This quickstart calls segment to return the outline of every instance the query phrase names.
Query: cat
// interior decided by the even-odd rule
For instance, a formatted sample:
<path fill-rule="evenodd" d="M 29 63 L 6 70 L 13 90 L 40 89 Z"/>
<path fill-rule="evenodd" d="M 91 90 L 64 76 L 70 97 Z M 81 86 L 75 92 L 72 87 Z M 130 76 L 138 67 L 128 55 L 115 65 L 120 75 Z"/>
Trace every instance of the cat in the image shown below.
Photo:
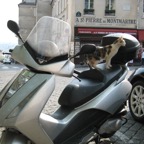
<path fill-rule="evenodd" d="M 106 62 L 106 69 L 110 69 L 112 67 L 111 63 L 111 59 L 116 55 L 118 51 L 121 46 L 125 46 L 126 44 L 126 43 L 123 37 L 119 37 L 119 38 L 112 43 L 112 44 L 104 46 L 96 46 L 95 52 L 91 54 L 87 54 L 85 55 L 86 61 L 86 62 L 90 67 L 91 68 L 96 68 L 96 66 L 101 60 L 105 60 Z"/>

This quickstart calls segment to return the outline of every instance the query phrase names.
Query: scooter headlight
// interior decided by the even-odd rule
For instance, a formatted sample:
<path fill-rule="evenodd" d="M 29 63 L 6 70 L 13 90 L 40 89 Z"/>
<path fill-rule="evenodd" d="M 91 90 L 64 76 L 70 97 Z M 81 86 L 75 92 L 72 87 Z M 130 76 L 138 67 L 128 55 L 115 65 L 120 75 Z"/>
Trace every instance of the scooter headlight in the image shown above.
<path fill-rule="evenodd" d="M 29 71 L 30 70 L 23 70 L 20 74 L 15 80 L 8 90 L 4 97 L 3 97 L 2 101 L 2 105 L 16 93 L 20 88 L 32 78 L 35 74 L 34 73 Z"/>

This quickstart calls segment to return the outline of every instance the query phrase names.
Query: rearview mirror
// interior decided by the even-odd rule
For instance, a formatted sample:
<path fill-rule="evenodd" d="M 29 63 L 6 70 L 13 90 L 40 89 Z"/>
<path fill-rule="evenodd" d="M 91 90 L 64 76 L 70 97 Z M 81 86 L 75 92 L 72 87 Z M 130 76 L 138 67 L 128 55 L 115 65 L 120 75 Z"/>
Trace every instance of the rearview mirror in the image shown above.
<path fill-rule="evenodd" d="M 23 41 L 19 33 L 19 27 L 17 23 L 15 21 L 9 20 L 7 23 L 7 27 L 21 39 L 22 41 L 23 43 Z"/>
<path fill-rule="evenodd" d="M 14 33 L 17 35 L 18 35 L 19 29 L 19 27 L 16 22 L 15 22 L 11 20 L 10 19 L 7 23 L 7 27 Z"/>
<path fill-rule="evenodd" d="M 91 54 L 95 52 L 96 48 L 97 47 L 93 44 L 87 44 L 83 45 L 78 53 L 69 59 L 75 58 L 77 56 L 87 54 Z"/>

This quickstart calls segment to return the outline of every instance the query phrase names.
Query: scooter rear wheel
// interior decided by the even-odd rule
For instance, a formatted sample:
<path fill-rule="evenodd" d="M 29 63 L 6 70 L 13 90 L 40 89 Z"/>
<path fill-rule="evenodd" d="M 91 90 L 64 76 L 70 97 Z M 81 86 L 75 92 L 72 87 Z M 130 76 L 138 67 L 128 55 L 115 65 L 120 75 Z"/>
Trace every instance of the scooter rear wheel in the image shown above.
<path fill-rule="evenodd" d="M 130 112 L 133 118 L 137 121 L 144 123 L 144 82 L 142 81 L 138 81 L 134 83 L 133 86 L 131 93 L 129 97 L 129 106 Z"/>

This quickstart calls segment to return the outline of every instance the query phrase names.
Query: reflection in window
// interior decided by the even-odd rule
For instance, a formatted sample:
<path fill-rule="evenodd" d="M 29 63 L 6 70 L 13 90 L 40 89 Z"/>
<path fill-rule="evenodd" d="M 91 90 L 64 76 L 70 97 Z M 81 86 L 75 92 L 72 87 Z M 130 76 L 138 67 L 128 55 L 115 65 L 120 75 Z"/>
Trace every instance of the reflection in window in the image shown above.
<path fill-rule="evenodd" d="M 115 16 L 115 0 L 106 0 L 105 9 L 105 16 Z"/>
<path fill-rule="evenodd" d="M 94 0 L 85 0 L 85 5 L 84 14 L 94 14 L 94 8 L 93 10 L 94 4 Z"/>

